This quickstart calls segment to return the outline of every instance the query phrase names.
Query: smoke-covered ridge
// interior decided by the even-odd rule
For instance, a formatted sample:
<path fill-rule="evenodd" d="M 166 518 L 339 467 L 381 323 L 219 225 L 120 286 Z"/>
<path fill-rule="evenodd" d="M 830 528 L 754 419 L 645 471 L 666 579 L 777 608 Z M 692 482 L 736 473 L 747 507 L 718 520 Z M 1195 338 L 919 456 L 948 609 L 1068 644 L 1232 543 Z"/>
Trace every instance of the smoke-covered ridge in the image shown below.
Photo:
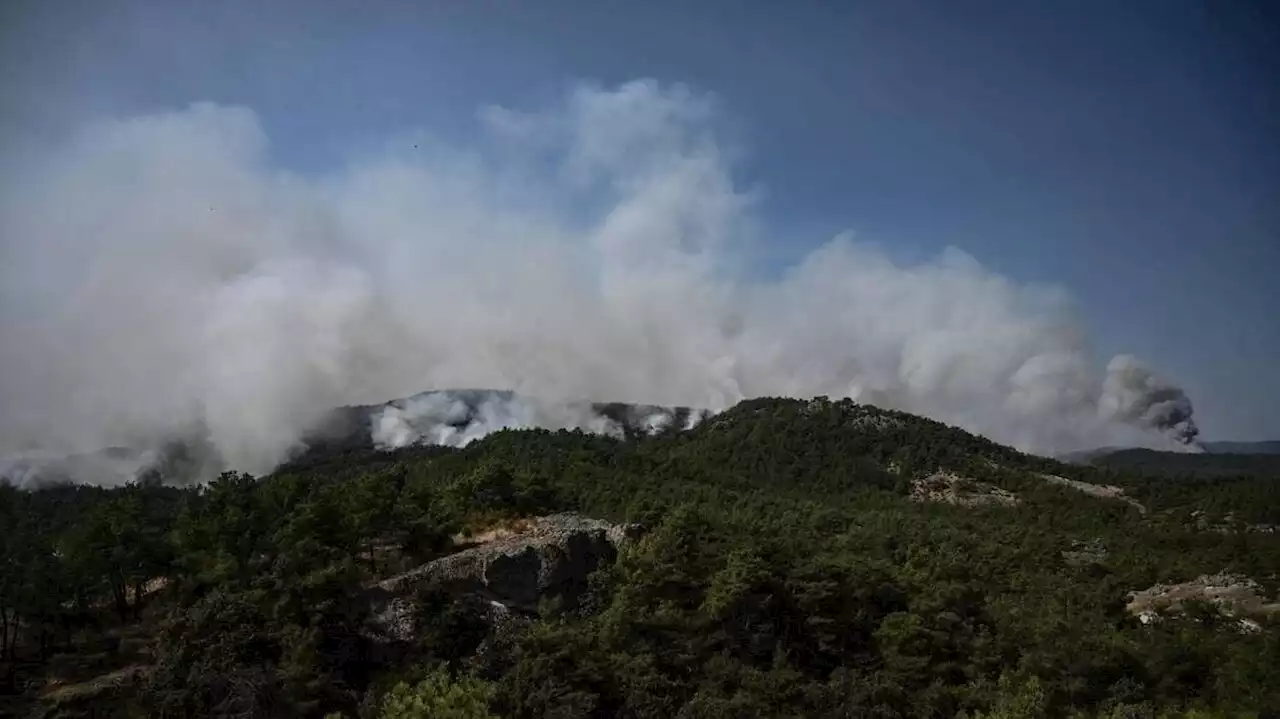
<path fill-rule="evenodd" d="M 835 237 L 772 279 L 758 279 L 740 267 L 758 242 L 796 239 L 759 237 L 754 194 L 741 190 L 717 129 L 720 114 L 714 99 L 677 86 L 640 81 L 608 89 L 581 87 L 543 111 L 485 108 L 475 148 L 445 147 L 420 134 L 388 139 L 384 148 L 325 175 L 299 175 L 274 163 L 265 131 L 252 110 L 210 104 L 90 125 L 59 150 L 4 179 L 0 210 L 0 455 L 76 454 L 108 446 L 151 447 L 195 431 L 224 465 L 262 473 L 297 451 L 305 433 L 335 407 L 407 396 L 425 387 L 501 387 L 553 401 L 598 398 L 719 410 L 754 396 L 844 397 L 930 416 L 1030 451 L 1051 453 L 1104 445 L 1175 446 L 1196 434 L 1183 391 L 1128 357 L 1100 364 L 1060 292 L 1015 284 L 954 249 L 924 264 L 900 265 L 848 235 Z M 531 414 L 490 417 L 495 424 L 598 427 L 537 407 Z M 377 429 L 391 445 L 419 432 L 406 414 Z M 467 433 L 435 439 L 465 442 Z"/>

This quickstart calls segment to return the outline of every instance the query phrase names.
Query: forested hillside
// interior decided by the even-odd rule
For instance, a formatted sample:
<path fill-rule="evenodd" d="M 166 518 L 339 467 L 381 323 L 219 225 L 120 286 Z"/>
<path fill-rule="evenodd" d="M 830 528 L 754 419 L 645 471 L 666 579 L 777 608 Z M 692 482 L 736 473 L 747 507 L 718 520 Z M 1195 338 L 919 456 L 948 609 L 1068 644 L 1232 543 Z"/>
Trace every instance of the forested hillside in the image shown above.
<path fill-rule="evenodd" d="M 419 445 L 385 453 L 351 445 L 312 452 L 262 478 L 230 473 L 199 489 L 166 487 L 161 477 L 116 490 L 60 485 L 29 491 L 0 486 L 0 615 L 4 623 L 0 711 L 36 716 L 511 717 L 1068 717 L 1276 716 L 1280 709 L 1280 615 L 1263 611 L 1247 616 L 1204 601 L 1145 620 L 1125 609 L 1131 592 L 1224 572 L 1251 578 L 1271 598 L 1280 577 L 1280 534 L 1259 527 L 1280 522 L 1280 479 L 1270 474 L 1172 482 L 1114 467 L 1076 467 L 1026 455 L 936 422 L 844 401 L 748 400 L 694 428 L 623 440 L 569 431 L 501 431 L 461 449 Z M 497 623 L 484 604 L 439 588 L 418 596 L 418 633 L 394 647 L 370 635 L 370 586 L 480 541 L 495 529 L 559 511 L 638 526 L 638 535 L 587 580 L 573 604 L 545 600 L 535 614 L 508 609 Z M 922 492 L 925 481 L 954 494 Z"/>
<path fill-rule="evenodd" d="M 1170 477 L 1203 477 L 1253 475 L 1280 475 L 1280 454 L 1268 453 L 1204 453 L 1194 454 L 1136 449 L 1114 450 L 1092 458 L 1088 462 L 1093 465 L 1127 472 Z"/>

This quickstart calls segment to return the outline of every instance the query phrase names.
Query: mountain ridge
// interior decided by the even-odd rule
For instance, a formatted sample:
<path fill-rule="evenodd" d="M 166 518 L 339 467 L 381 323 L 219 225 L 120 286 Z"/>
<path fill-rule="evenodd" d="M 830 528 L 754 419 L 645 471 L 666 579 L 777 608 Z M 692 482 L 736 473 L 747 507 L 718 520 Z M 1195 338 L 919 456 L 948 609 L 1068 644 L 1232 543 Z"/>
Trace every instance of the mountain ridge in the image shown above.
<path fill-rule="evenodd" d="M 1039 470 L 1055 474 L 1071 473 L 1069 467 L 1133 468 L 1136 457 L 1169 465 L 1185 462 L 1194 470 L 1204 469 L 1186 457 L 1224 457 L 1221 452 L 1200 455 L 1120 448 L 1103 448 L 1048 458 L 1025 454 L 983 437 L 923 416 L 843 399 L 756 398 L 744 400 L 719 413 L 691 407 L 617 402 L 552 400 L 501 389 L 466 388 L 429 390 L 373 404 L 340 406 L 329 411 L 300 438 L 298 446 L 279 466 L 304 464 L 324 455 L 394 449 L 415 445 L 464 446 L 503 429 L 575 429 L 627 440 L 670 435 L 704 425 L 720 426 L 731 419 L 741 420 L 764 406 L 795 407 L 794 422 L 804 419 L 804 408 L 823 402 L 841 408 L 845 422 L 885 433 L 904 423 L 919 423 L 930 436 L 944 428 L 962 439 L 938 441 L 954 450 L 940 454 L 950 465 L 918 468 L 922 471 L 962 469 L 982 474 L 985 467 L 974 465 L 973 457 L 996 453 L 1021 467 L 1031 458 Z M 103 485 L 142 480 L 181 484 L 212 479 L 222 469 L 239 469 L 221 465 L 208 442 L 196 435 L 143 449 L 116 447 L 58 458 L 20 458 L 0 467 L 0 478 L 21 484 L 28 482 L 81 482 L 96 475 L 113 477 Z M 1261 462 L 1207 459 L 1198 461 L 1207 466 L 1219 461 L 1247 472 Z M 903 467 L 903 458 L 885 458 L 886 462 Z M 973 456 L 966 458 L 955 447 L 968 447 Z M 1232 448 L 1247 443 L 1225 443 Z M 772 430 L 786 434 L 785 427 Z"/>
<path fill-rule="evenodd" d="M 1264 440 L 1262 441 L 1209 441 L 1200 443 L 1209 453 L 1232 454 L 1280 454 L 1280 440 Z"/>

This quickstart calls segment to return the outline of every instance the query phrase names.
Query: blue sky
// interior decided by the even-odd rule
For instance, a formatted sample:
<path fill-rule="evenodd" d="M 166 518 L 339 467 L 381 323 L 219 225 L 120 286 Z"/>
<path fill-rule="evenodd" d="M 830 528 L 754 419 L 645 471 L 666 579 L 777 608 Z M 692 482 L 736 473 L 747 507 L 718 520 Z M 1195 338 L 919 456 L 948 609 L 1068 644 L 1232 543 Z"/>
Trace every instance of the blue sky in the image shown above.
<path fill-rule="evenodd" d="M 932 256 L 949 245 L 964 249 L 988 268 L 1020 281 L 1059 284 L 1072 293 L 1102 355 L 1133 351 L 1188 388 L 1207 438 L 1280 438 L 1280 289 L 1280 20 L 1269 2 L 946 2 L 706 2 L 218 2 L 8 2 L 2 10 L 0 128 L 6 161 L 36 143 L 53 143 L 85 119 L 181 107 L 196 99 L 246 105 L 259 113 L 278 163 L 305 172 L 332 168 L 363 145 L 417 126 L 463 143 L 474 130 L 476 109 L 489 103 L 517 107 L 542 105 L 581 79 L 611 85 L 642 77 L 687 84 L 716 95 L 743 154 L 740 180 L 763 190 L 762 219 L 771 228 L 766 271 L 787 265 L 845 228 L 907 261 Z"/>

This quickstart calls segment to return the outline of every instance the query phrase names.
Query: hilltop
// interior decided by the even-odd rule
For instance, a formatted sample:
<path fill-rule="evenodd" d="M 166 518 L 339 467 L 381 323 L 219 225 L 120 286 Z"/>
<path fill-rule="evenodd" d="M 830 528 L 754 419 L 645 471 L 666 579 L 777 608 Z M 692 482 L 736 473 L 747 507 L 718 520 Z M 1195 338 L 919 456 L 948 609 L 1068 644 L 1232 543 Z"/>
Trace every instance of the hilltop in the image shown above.
<path fill-rule="evenodd" d="M 622 438 L 634 438 L 692 427 L 710 412 L 690 407 L 613 402 L 552 400 L 504 390 L 484 389 L 446 389 L 425 391 L 411 396 L 369 405 L 336 407 L 302 438 L 303 452 L 325 452 L 345 449 L 392 448 L 417 443 L 433 443 L 459 446 L 501 429 L 585 429 Z M 385 424 L 394 422 L 404 434 L 391 440 Z"/>

